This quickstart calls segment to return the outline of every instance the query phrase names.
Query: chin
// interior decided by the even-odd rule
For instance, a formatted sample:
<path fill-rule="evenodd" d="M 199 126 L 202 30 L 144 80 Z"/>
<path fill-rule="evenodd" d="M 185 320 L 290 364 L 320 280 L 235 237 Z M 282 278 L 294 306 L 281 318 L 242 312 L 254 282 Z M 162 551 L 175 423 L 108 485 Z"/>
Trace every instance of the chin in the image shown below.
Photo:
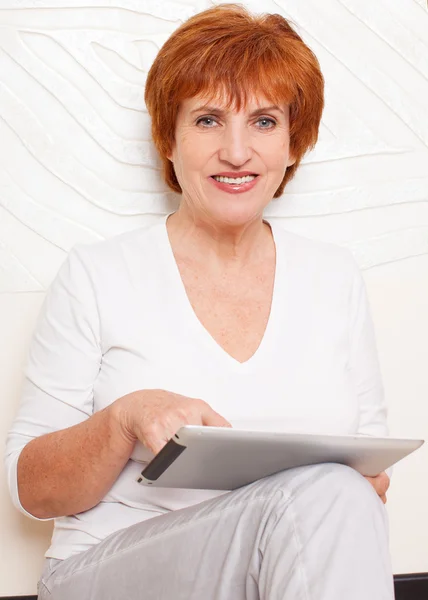
<path fill-rule="evenodd" d="M 213 221 L 223 224 L 230 227 L 239 227 L 258 219 L 262 220 L 264 207 L 259 205 L 255 206 L 244 201 L 242 202 L 231 202 L 224 206 L 217 206 L 212 208 L 209 213 Z"/>

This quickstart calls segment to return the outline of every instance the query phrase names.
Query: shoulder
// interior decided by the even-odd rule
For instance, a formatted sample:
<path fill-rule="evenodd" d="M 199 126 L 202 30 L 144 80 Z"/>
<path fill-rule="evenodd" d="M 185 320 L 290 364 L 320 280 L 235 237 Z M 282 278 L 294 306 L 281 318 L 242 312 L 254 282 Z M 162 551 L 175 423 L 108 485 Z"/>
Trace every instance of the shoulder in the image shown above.
<path fill-rule="evenodd" d="M 359 272 L 359 268 L 350 250 L 344 247 L 331 243 L 308 238 L 301 235 L 290 232 L 285 227 L 277 223 L 273 224 L 275 238 L 279 243 L 289 267 L 294 267 L 301 270 L 302 269 L 325 274 L 331 273 L 337 276 L 354 276 Z"/>
<path fill-rule="evenodd" d="M 287 231 L 281 224 L 274 224 L 274 235 L 281 254 L 280 260 L 289 285 L 294 288 L 296 294 L 307 295 L 318 301 L 342 301 L 348 303 L 357 289 L 364 289 L 364 281 L 357 263 L 351 252 L 346 248 L 330 243 L 312 239 Z"/>
<path fill-rule="evenodd" d="M 49 287 L 50 296 L 54 295 L 57 291 L 66 288 L 82 296 L 86 293 L 97 296 L 116 295 L 123 289 L 142 285 L 142 281 L 159 274 L 159 260 L 163 252 L 159 252 L 164 242 L 165 230 L 164 221 L 160 220 L 154 224 L 126 232 L 101 241 L 76 245 L 71 249 Z"/>
<path fill-rule="evenodd" d="M 117 274 L 123 270 L 134 269 L 137 262 L 139 268 L 156 257 L 156 247 L 162 244 L 162 237 L 165 228 L 163 219 L 155 223 L 148 226 L 129 231 L 98 242 L 87 244 L 78 244 L 73 247 L 68 256 L 68 263 L 73 264 L 79 263 L 88 274 L 100 273 L 112 273 Z"/>
<path fill-rule="evenodd" d="M 130 250 L 135 251 L 156 242 L 159 238 L 164 227 L 163 219 L 155 223 L 147 226 L 125 232 L 103 240 L 86 244 L 78 244 L 73 247 L 72 252 L 86 257 L 90 260 L 97 261 L 109 257 L 109 258 L 118 257 L 124 252 Z"/>

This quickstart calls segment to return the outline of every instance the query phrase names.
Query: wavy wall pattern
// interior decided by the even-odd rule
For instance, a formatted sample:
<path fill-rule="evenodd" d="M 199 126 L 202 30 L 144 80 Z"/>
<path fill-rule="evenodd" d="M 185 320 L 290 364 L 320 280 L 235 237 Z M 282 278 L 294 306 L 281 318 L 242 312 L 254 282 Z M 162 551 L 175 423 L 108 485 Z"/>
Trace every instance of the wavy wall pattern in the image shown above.
<path fill-rule="evenodd" d="M 152 0 L 81 0 L 78 4 L 59 0 L 2 0 L 0 11 L 0 293 L 45 291 L 69 249 L 76 243 L 95 241 L 150 222 L 175 206 L 179 198 L 168 191 L 160 176 L 159 162 L 150 140 L 150 124 L 143 100 L 145 76 L 157 51 L 173 30 L 187 17 L 216 3 L 205 0 L 156 1 Z M 363 269 L 428 253 L 428 109 L 424 98 L 428 98 L 428 11 L 423 0 L 324 0 L 321 4 L 315 0 L 253 0 L 245 3 L 256 12 L 278 12 L 291 19 L 319 58 L 327 81 L 327 101 L 318 146 L 306 159 L 284 194 L 270 205 L 267 214 L 295 232 L 349 246 Z"/>

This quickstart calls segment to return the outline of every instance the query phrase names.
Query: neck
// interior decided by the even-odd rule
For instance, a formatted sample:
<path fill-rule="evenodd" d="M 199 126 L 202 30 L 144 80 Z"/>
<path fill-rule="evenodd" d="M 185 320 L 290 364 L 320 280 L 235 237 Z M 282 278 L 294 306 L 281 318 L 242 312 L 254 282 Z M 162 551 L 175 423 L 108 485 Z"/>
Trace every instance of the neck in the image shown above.
<path fill-rule="evenodd" d="M 211 264 L 242 266 L 254 260 L 258 261 L 265 257 L 267 248 L 273 248 L 271 227 L 263 219 L 261 215 L 244 224 L 236 225 L 217 223 L 194 213 L 190 213 L 185 207 L 181 206 L 178 210 L 167 219 L 167 229 L 172 248 L 175 254 L 189 257 L 196 260 L 200 257 L 207 265 Z"/>

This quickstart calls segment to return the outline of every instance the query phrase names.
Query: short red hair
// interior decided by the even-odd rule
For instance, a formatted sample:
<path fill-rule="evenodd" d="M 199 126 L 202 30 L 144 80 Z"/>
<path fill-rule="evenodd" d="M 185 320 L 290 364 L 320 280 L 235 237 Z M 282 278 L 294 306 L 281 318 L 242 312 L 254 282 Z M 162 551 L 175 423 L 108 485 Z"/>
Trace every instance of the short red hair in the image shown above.
<path fill-rule="evenodd" d="M 182 193 L 172 162 L 167 158 L 173 147 L 178 109 L 182 100 L 201 94 L 211 99 L 225 94 L 229 109 L 233 104 L 237 110 L 246 105 L 249 95 L 261 94 L 275 104 L 286 103 L 290 105 L 290 153 L 296 161 L 287 171 L 274 197 L 281 195 L 287 182 L 292 178 L 306 151 L 316 144 L 324 102 L 324 81 L 317 58 L 284 17 L 277 14 L 252 15 L 243 7 L 237 4 L 223 4 L 197 14 L 186 21 L 173 33 L 160 50 L 148 74 L 145 91 L 145 102 L 152 119 L 152 138 L 163 162 L 165 181 L 174 192 Z"/>

